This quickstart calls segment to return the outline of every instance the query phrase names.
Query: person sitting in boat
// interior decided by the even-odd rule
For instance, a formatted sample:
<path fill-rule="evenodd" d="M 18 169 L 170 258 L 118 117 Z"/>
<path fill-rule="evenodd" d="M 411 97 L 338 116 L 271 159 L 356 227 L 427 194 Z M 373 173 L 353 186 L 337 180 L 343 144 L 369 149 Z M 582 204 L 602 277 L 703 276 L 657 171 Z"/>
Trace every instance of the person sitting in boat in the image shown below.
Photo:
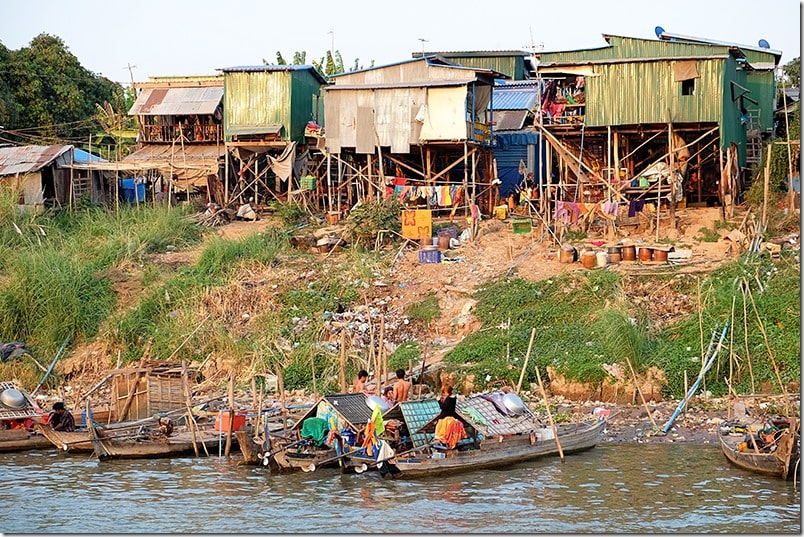
<path fill-rule="evenodd" d="M 450 385 L 445 385 L 442 389 L 442 394 L 438 401 L 441 411 L 437 418 L 434 437 L 436 441 L 444 444 L 450 449 L 454 449 L 457 443 L 466 436 L 464 425 L 465 421 L 457 414 L 456 409 L 457 399 L 453 392 L 453 387 Z"/>
<path fill-rule="evenodd" d="M 396 371 L 397 381 L 393 387 L 393 397 L 396 402 L 404 402 L 408 400 L 408 394 L 413 383 L 405 379 L 405 370 L 400 368 Z"/>
<path fill-rule="evenodd" d="M 383 390 L 382 399 L 385 401 L 389 408 L 393 407 L 396 403 L 394 396 L 394 390 L 395 390 L 394 386 L 386 386 Z"/>
<path fill-rule="evenodd" d="M 63 402 L 57 402 L 53 404 L 52 411 L 48 417 L 48 424 L 56 431 L 65 431 L 70 432 L 75 430 L 75 422 L 71 413 L 66 410 Z"/>

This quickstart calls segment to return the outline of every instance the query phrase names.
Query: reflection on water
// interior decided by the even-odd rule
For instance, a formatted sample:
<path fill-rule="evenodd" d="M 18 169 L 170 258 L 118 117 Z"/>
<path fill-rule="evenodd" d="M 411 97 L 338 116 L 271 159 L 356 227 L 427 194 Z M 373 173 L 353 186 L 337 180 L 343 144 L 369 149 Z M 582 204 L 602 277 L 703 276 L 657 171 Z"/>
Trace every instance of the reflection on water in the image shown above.
<path fill-rule="evenodd" d="M 590 451 L 567 456 L 564 464 L 557 458 L 542 459 L 503 470 L 486 470 L 414 481 L 382 480 L 377 472 L 346 476 L 328 469 L 307 473 L 272 475 L 265 468 L 239 466 L 236 459 L 203 458 L 99 462 L 93 458 L 45 451 L 0 455 L 0 531 L 7 533 L 492 533 L 801 533 L 800 490 L 791 483 L 758 476 L 732 467 L 714 445 L 602 445 Z"/>

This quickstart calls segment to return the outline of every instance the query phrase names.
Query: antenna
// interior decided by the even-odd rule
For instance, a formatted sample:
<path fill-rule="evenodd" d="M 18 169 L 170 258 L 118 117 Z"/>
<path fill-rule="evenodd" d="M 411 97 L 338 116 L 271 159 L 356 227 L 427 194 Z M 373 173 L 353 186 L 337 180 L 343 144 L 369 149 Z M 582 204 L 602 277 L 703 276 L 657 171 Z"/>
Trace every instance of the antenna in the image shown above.
<path fill-rule="evenodd" d="M 425 43 L 430 41 L 428 39 L 420 38 L 417 39 L 421 42 L 422 48 L 422 57 L 424 57 L 425 53 Z"/>
<path fill-rule="evenodd" d="M 329 30 L 328 35 L 331 35 L 331 48 L 330 50 L 331 54 L 333 57 L 334 59 L 334 31 L 330 31 Z"/>
<path fill-rule="evenodd" d="M 133 69 L 138 67 L 135 65 L 131 65 L 129 61 L 126 67 L 122 68 L 124 69 L 128 69 L 130 76 L 131 83 L 132 85 L 134 84 L 133 73 Z"/>

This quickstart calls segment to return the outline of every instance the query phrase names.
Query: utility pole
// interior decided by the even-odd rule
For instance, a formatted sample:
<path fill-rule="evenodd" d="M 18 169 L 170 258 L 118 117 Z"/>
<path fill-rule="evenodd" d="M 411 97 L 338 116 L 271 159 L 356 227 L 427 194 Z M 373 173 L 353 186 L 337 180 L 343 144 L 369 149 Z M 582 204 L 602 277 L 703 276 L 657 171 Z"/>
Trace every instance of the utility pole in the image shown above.
<path fill-rule="evenodd" d="M 331 36 L 331 46 L 330 50 L 331 54 L 333 57 L 334 59 L 334 31 L 328 31 L 330 32 L 326 32 Z"/>
<path fill-rule="evenodd" d="M 128 70 L 130 74 L 131 85 L 133 86 L 134 82 L 133 75 L 133 69 L 138 67 L 135 65 L 131 65 L 129 61 L 124 69 L 128 69 Z"/>

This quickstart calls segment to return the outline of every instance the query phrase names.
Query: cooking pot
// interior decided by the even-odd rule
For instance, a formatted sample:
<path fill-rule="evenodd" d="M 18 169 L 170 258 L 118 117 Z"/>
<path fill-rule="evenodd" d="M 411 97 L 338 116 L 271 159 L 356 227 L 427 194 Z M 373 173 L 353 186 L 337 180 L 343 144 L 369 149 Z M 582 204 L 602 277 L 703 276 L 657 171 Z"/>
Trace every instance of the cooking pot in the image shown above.
<path fill-rule="evenodd" d="M 26 405 L 27 402 L 25 396 L 20 391 L 13 388 L 7 388 L 0 395 L 0 402 L 11 408 L 19 409 Z"/>
<path fill-rule="evenodd" d="M 366 403 L 369 408 L 373 411 L 376 406 L 380 407 L 381 412 L 388 411 L 389 407 L 385 400 L 380 397 L 376 395 L 371 395 L 366 398 Z"/>
<path fill-rule="evenodd" d="M 505 407 L 514 415 L 518 416 L 522 414 L 525 409 L 525 405 L 519 396 L 513 393 L 508 393 L 503 396 L 502 401 Z"/>

